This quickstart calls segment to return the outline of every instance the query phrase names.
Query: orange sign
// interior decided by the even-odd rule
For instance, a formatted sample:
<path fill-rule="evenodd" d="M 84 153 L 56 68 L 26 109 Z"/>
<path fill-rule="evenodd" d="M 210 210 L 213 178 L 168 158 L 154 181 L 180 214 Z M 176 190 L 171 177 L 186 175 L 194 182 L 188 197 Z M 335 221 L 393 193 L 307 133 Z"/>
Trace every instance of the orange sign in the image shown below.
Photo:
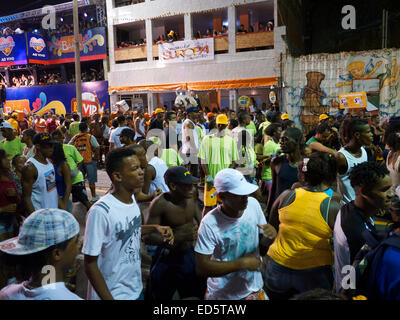
<path fill-rule="evenodd" d="M 341 109 L 356 108 L 366 108 L 367 104 L 366 92 L 355 92 L 353 93 L 340 94 L 339 96 L 340 106 Z"/>
<path fill-rule="evenodd" d="M 4 113 L 10 113 L 14 111 L 22 111 L 26 114 L 32 113 L 31 112 L 30 107 L 30 103 L 28 99 L 24 99 L 20 100 L 9 100 L 5 101 L 4 106 Z"/>

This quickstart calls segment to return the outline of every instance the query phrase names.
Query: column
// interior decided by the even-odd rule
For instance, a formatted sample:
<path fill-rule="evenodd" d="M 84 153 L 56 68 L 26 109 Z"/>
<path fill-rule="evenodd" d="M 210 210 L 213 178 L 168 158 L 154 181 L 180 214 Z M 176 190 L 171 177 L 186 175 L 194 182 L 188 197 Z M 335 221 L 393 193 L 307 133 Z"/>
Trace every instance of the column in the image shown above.
<path fill-rule="evenodd" d="M 120 100 L 118 100 L 119 98 L 117 93 L 112 93 L 114 94 L 110 94 L 110 110 L 111 112 L 115 111 L 114 108 L 115 104 Z"/>
<path fill-rule="evenodd" d="M 236 110 L 234 111 L 238 112 L 238 90 L 236 89 L 229 91 L 229 109 L 232 110 Z"/>
<path fill-rule="evenodd" d="M 148 113 L 151 114 L 157 107 L 157 95 L 153 93 L 149 92 L 148 94 L 147 92 L 147 97 Z"/>
<path fill-rule="evenodd" d="M 114 14 L 113 9 L 115 6 L 115 1 L 113 0 L 106 0 L 107 19 L 108 39 L 108 56 L 110 63 L 110 71 L 113 71 L 114 69 L 115 62 L 114 51 L 117 44 L 117 40 L 116 27 L 114 27 Z"/>
<path fill-rule="evenodd" d="M 146 19 L 145 25 L 146 31 L 146 38 L 147 56 L 147 61 L 153 61 L 153 52 L 152 48 L 153 44 L 153 39 L 152 20 L 150 19 Z"/>
<path fill-rule="evenodd" d="M 192 17 L 191 13 L 186 13 L 184 16 L 184 24 L 185 36 L 185 40 L 192 40 L 193 36 L 192 18 Z"/>
<path fill-rule="evenodd" d="M 103 64 L 104 76 L 104 80 L 107 81 L 108 81 L 108 79 L 109 65 L 107 59 L 103 59 Z"/>
<path fill-rule="evenodd" d="M 232 54 L 236 53 L 236 8 L 235 6 L 231 6 L 229 7 L 228 8 L 228 31 L 229 49 L 229 53 Z"/>

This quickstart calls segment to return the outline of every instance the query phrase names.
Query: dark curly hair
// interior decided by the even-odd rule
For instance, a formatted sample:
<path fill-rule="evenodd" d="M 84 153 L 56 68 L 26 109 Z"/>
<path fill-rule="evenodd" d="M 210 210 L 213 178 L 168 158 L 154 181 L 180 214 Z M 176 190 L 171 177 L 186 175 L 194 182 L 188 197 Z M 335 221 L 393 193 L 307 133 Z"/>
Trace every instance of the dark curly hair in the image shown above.
<path fill-rule="evenodd" d="M 351 169 L 350 174 L 350 181 L 353 188 L 357 186 L 363 187 L 368 186 L 372 186 L 378 183 L 378 179 L 383 179 L 386 175 L 390 174 L 385 165 L 380 164 L 374 161 L 368 161 L 357 165 Z"/>
<path fill-rule="evenodd" d="M 309 159 L 307 163 L 303 168 L 305 168 L 302 172 L 306 181 L 308 185 L 313 186 L 319 185 L 320 183 L 325 182 L 331 184 L 335 181 L 337 172 L 336 159 L 333 155 L 328 153 L 322 152 L 313 152 L 309 157 L 302 159 Z"/>
<path fill-rule="evenodd" d="M 281 126 L 282 125 L 275 123 L 270 124 L 268 127 L 265 128 L 264 133 L 269 136 L 272 137 L 275 133 Z"/>
<path fill-rule="evenodd" d="M 304 137 L 302 132 L 299 128 L 293 127 L 292 127 L 285 130 L 286 134 L 292 138 L 293 139 L 294 139 L 298 146 L 301 154 L 304 154 L 305 146 Z"/>
<path fill-rule="evenodd" d="M 384 138 L 384 142 L 388 145 L 391 150 L 395 151 L 399 151 L 400 149 L 400 121 L 398 120 L 392 120 L 391 122 L 390 120 L 388 127 L 385 132 Z"/>

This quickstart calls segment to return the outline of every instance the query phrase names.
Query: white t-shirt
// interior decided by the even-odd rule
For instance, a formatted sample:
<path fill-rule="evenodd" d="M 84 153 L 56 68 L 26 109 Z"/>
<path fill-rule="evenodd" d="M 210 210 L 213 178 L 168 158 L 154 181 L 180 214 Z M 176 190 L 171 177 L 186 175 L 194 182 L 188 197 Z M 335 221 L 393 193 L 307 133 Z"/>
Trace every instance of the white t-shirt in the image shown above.
<path fill-rule="evenodd" d="M 156 172 L 156 177 L 151 182 L 149 190 L 149 194 L 153 194 L 155 190 L 159 188 L 160 189 L 164 192 L 168 192 L 170 191 L 166 183 L 165 182 L 164 176 L 165 172 L 169 169 L 165 162 L 161 159 L 157 157 L 153 157 L 148 163 L 148 164 L 153 166 Z"/>
<path fill-rule="evenodd" d="M 67 289 L 64 282 L 55 282 L 57 283 L 47 285 L 37 288 L 33 289 L 29 289 L 24 286 L 25 283 L 16 284 L 12 284 L 5 287 L 0 291 L 0 300 L 84 300 L 78 296 Z"/>
<path fill-rule="evenodd" d="M 240 218 L 232 218 L 227 216 L 221 211 L 220 207 L 215 208 L 206 215 L 201 222 L 198 233 L 198 238 L 195 248 L 195 252 L 206 255 L 212 255 L 211 259 L 217 261 L 232 261 L 244 257 L 249 254 L 253 253 L 259 255 L 259 234 L 263 231 L 258 228 L 257 224 L 263 225 L 267 223 L 260 205 L 256 199 L 249 197 L 247 207 Z M 208 293 L 205 299 L 212 300 L 237 300 L 245 298 L 251 293 L 259 291 L 263 286 L 262 272 L 256 271 L 241 270 L 221 277 L 209 277 L 207 281 Z"/>
<path fill-rule="evenodd" d="M 123 127 L 117 127 L 117 128 L 112 130 L 110 134 L 109 142 L 112 143 L 114 143 L 115 148 L 118 148 L 123 146 L 123 144 L 121 144 L 119 135 L 122 130 L 130 127 L 125 126 Z"/>
<path fill-rule="evenodd" d="M 86 255 L 94 256 L 98 256 L 98 267 L 104 278 L 108 288 L 114 299 L 121 300 L 136 300 L 140 295 L 143 288 L 141 272 L 140 239 L 141 241 L 141 213 L 133 195 L 132 197 L 133 203 L 129 204 L 122 203 L 111 194 L 107 194 L 98 200 L 89 210 L 87 217 L 83 248 L 82 252 Z M 89 281 L 87 300 L 98 300 L 100 299 Z"/>

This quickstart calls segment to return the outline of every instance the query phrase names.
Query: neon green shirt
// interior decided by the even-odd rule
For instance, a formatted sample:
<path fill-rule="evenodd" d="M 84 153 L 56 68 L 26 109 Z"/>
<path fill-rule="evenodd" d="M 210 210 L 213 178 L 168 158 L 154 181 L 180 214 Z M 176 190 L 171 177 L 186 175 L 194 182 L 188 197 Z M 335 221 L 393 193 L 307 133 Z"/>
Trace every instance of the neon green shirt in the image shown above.
<path fill-rule="evenodd" d="M 69 127 L 69 132 L 71 137 L 75 136 L 76 134 L 80 133 L 79 128 L 79 123 L 81 122 L 77 121 L 75 121 L 71 123 Z"/>
<path fill-rule="evenodd" d="M 7 154 L 7 158 L 10 160 L 16 155 L 22 155 L 23 151 L 26 146 L 26 144 L 21 142 L 20 138 L 16 137 L 13 141 L 9 141 L 5 139 L 0 142 L 0 148 L 4 150 Z"/>
<path fill-rule="evenodd" d="M 256 127 L 253 121 L 250 121 L 249 125 L 246 126 L 246 129 L 250 131 L 253 135 L 254 136 L 256 135 L 257 131 Z"/>
<path fill-rule="evenodd" d="M 263 155 L 266 156 L 276 153 L 279 148 L 280 150 L 280 145 L 279 143 L 275 143 L 271 138 L 264 146 L 263 151 Z M 261 173 L 261 178 L 263 181 L 267 181 L 272 180 L 272 174 L 270 165 L 263 165 Z"/>
<path fill-rule="evenodd" d="M 200 145 L 199 154 L 200 159 L 206 160 L 208 167 L 209 173 L 212 178 L 215 178 L 215 175 L 221 170 L 225 168 L 229 168 L 233 162 L 238 161 L 238 152 L 236 143 L 232 137 L 226 135 L 220 138 L 213 135 L 206 135 L 203 139 Z"/>
<path fill-rule="evenodd" d="M 83 175 L 81 171 L 77 169 L 77 163 L 78 164 L 83 161 L 83 158 L 79 152 L 74 145 L 64 144 L 63 143 L 63 148 L 66 159 L 71 171 L 72 181 L 72 185 L 85 181 Z M 73 177 L 73 173 L 76 169 L 77 173 L 75 177 Z"/>
<path fill-rule="evenodd" d="M 168 168 L 172 166 L 180 166 L 183 164 L 183 160 L 177 152 L 173 149 L 163 149 L 161 159 L 167 164 Z"/>

